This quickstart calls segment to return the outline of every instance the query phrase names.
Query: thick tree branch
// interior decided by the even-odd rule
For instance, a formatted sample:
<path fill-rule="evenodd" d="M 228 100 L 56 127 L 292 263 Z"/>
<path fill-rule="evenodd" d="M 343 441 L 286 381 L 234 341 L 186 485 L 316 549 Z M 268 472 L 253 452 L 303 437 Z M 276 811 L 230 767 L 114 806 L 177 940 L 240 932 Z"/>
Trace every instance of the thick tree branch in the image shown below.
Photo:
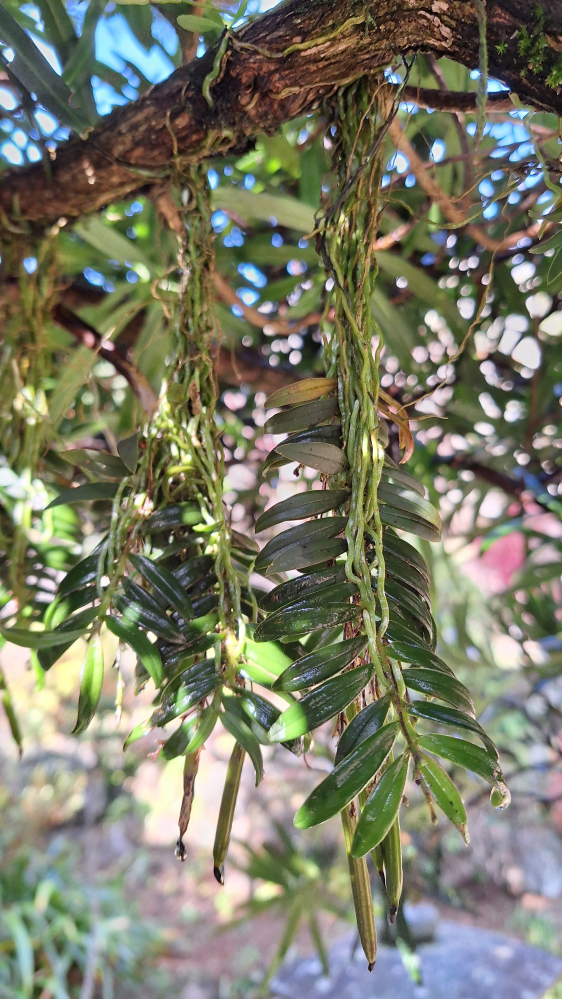
<path fill-rule="evenodd" d="M 86 140 L 75 140 L 59 149 L 48 179 L 41 164 L 19 171 L 8 171 L 0 186 L 0 216 L 24 219 L 42 225 L 98 210 L 112 200 L 127 196 L 170 174 L 177 159 L 191 162 L 245 148 L 253 135 L 274 132 L 281 123 L 310 112 L 339 86 L 366 74 L 378 73 L 398 55 L 429 51 L 473 67 L 478 64 L 479 38 L 475 3 L 468 0 L 301 0 L 289 0 L 232 36 L 211 90 L 212 108 L 203 95 L 202 86 L 217 53 L 211 49 L 204 58 L 181 68 L 134 103 L 114 111 Z M 526 67 L 517 50 L 517 36 L 523 27 L 534 31 L 534 5 L 525 0 L 489 0 L 487 7 L 490 72 L 516 91 L 521 99 L 545 110 L 562 113 L 562 94 L 546 85 L 545 78 Z M 547 53 L 553 60 L 562 48 L 562 10 L 559 0 L 544 0 Z"/>

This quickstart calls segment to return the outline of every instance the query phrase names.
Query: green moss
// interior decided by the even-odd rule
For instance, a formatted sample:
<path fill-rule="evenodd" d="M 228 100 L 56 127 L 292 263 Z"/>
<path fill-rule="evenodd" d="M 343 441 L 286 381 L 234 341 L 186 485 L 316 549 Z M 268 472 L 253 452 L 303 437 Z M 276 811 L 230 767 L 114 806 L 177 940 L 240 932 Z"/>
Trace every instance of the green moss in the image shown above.
<path fill-rule="evenodd" d="M 532 25 L 523 27 L 516 33 L 517 47 L 518 53 L 524 63 L 520 71 L 522 77 L 525 77 L 528 70 L 539 76 L 544 76 L 546 85 L 554 89 L 562 85 L 562 56 L 556 57 L 551 48 L 547 37 L 545 12 L 541 5 L 537 4 L 534 8 L 532 14 Z M 499 54 L 504 54 L 507 48 L 506 43 L 502 43 L 496 47 Z"/>

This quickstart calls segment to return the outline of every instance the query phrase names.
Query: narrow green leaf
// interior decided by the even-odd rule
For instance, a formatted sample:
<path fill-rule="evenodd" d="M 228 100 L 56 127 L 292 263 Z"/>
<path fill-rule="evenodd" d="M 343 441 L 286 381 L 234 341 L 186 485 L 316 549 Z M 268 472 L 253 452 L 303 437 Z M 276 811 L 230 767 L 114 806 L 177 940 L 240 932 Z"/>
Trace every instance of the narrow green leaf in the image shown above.
<path fill-rule="evenodd" d="M 181 686 L 174 697 L 160 708 L 155 711 L 151 719 L 153 723 L 161 727 L 183 714 L 196 704 L 200 702 L 215 690 L 223 685 L 223 677 L 212 670 L 206 670 L 199 679 L 188 686 Z"/>
<path fill-rule="evenodd" d="M 117 483 L 100 483 L 87 483 L 74 488 L 65 489 L 53 500 L 44 508 L 47 510 L 62 505 L 71 505 L 86 501 L 112 499 L 116 494 L 118 487 Z"/>
<path fill-rule="evenodd" d="M 346 580 L 345 565 L 340 564 L 335 566 L 308 573 L 297 577 L 279 585 L 264 595 L 259 602 L 259 606 L 268 613 L 275 611 L 297 599 L 312 593 L 318 594 L 319 590 Z"/>
<path fill-rule="evenodd" d="M 144 527 L 143 532 L 149 534 L 161 531 L 169 531 L 181 526 L 192 526 L 201 522 L 202 518 L 201 510 L 198 504 L 191 502 L 187 502 L 179 504 L 175 504 L 157 511 L 147 518 Z"/>
<path fill-rule="evenodd" d="M 100 700 L 104 673 L 104 660 L 102 644 L 98 633 L 94 633 L 89 641 L 82 668 L 77 719 L 72 734 L 78 735 L 86 730 L 95 714 Z"/>
<path fill-rule="evenodd" d="M 256 776 L 256 786 L 258 786 L 263 777 L 263 760 L 260 746 L 257 738 L 246 723 L 235 714 L 229 710 L 225 710 L 220 716 L 223 725 L 226 729 L 236 740 L 241 747 L 247 752 L 251 759 L 253 764 Z"/>
<path fill-rule="evenodd" d="M 530 253 L 538 254 L 542 254 L 552 249 L 557 249 L 562 246 L 562 228 L 546 239 L 542 241 L 533 247 L 528 248 Z"/>
<path fill-rule="evenodd" d="M 196 725 L 196 718 L 191 718 L 183 721 L 175 732 L 171 735 L 162 748 L 160 755 L 167 761 L 174 759 L 181 755 L 185 754 L 187 747 L 193 736 Z"/>
<path fill-rule="evenodd" d="M 282 673 L 274 683 L 272 689 L 276 691 L 297 691 L 325 680 L 337 673 L 351 663 L 356 657 L 361 655 L 367 644 L 367 636 L 360 636 L 316 651 L 302 657 Z"/>
<path fill-rule="evenodd" d="M 404 790 L 407 777 L 409 757 L 406 753 L 393 762 L 383 774 L 364 806 L 355 833 L 350 854 L 356 858 L 362 857 L 376 847 L 387 835 L 398 814 Z"/>
<path fill-rule="evenodd" d="M 380 515 L 382 523 L 395 528 L 415 535 L 432 542 L 439 541 L 441 536 L 440 530 L 423 518 L 401 510 L 399 511 L 387 504 L 381 504 L 380 509 Z"/>
<path fill-rule="evenodd" d="M 281 444 L 276 447 L 277 452 L 288 459 L 315 469 L 326 475 L 335 475 L 345 470 L 349 465 L 344 451 L 332 444 L 317 442 L 318 443 Z"/>
<path fill-rule="evenodd" d="M 154 590 L 167 606 L 171 606 L 186 621 L 190 621 L 194 616 L 191 601 L 180 585 L 176 577 L 162 566 L 143 555 L 131 555 L 130 560 L 136 569 L 152 586 Z"/>
<path fill-rule="evenodd" d="M 126 478 L 130 473 L 123 461 L 110 453 L 91 449 L 72 449 L 60 452 L 60 457 L 71 464 L 96 474 L 103 475 L 110 478 Z"/>
<path fill-rule="evenodd" d="M 326 539 L 322 537 L 314 537 L 314 538 L 289 546 L 278 553 L 267 569 L 266 575 L 273 575 L 294 570 L 305 570 L 322 563 L 330 559 L 334 559 L 343 554 L 347 551 L 347 543 L 345 539 Z"/>
<path fill-rule="evenodd" d="M 352 584 L 343 583 L 322 591 L 316 596 L 299 600 L 270 615 L 257 626 L 254 635 L 255 641 L 279 640 L 290 636 L 298 637 L 317 631 L 336 627 L 358 616 L 361 608 L 340 599 L 352 593 Z M 341 587 L 346 587 L 342 592 Z"/>
<path fill-rule="evenodd" d="M 459 830 L 468 846 L 469 838 L 467 826 L 467 814 L 458 790 L 449 776 L 438 763 L 431 758 L 425 757 L 420 763 L 419 768 L 421 776 L 435 800 L 449 819 Z"/>
<path fill-rule="evenodd" d="M 439 698 L 474 717 L 475 712 L 473 700 L 467 688 L 454 677 L 444 674 L 440 671 L 424 669 L 408 669 L 403 671 L 403 677 L 407 687 L 418 691 L 427 695 Z"/>
<path fill-rule="evenodd" d="M 218 710 L 212 705 L 203 710 L 198 721 L 197 728 L 185 750 L 185 755 L 197 752 L 205 743 L 213 731 L 219 716 Z"/>
<path fill-rule="evenodd" d="M 188 559 L 179 566 L 171 571 L 184 590 L 189 590 L 196 583 L 203 578 L 214 568 L 215 560 L 214 556 L 210 555 L 205 555 Z"/>
<path fill-rule="evenodd" d="M 399 722 L 392 722 L 362 741 L 354 750 L 335 766 L 334 770 L 312 792 L 295 815 L 294 824 L 299 829 L 309 828 L 327 820 L 340 812 L 367 784 L 382 765 L 391 750 L 399 730 Z"/>
<path fill-rule="evenodd" d="M 57 590 L 57 596 L 60 598 L 64 597 L 76 590 L 95 582 L 97 575 L 98 567 L 101 554 L 92 554 L 81 561 L 70 570 L 60 583 Z"/>
<path fill-rule="evenodd" d="M 145 720 L 137 725 L 128 735 L 123 745 L 123 750 L 125 750 L 134 742 L 148 734 L 154 727 L 149 720 Z"/>
<path fill-rule="evenodd" d="M 453 677 L 453 672 L 447 664 L 436 655 L 427 647 L 420 647 L 411 645 L 398 639 L 393 639 L 387 648 L 387 652 L 391 657 L 400 661 L 405 661 L 411 663 L 415 666 L 439 671 L 447 674 Z"/>
<path fill-rule="evenodd" d="M 106 616 L 105 622 L 110 631 L 129 646 L 137 655 L 154 682 L 155 686 L 159 687 L 162 681 L 163 670 L 162 663 L 158 650 L 149 640 L 146 635 L 133 624 L 124 619 L 111 616 Z"/>
<path fill-rule="evenodd" d="M 247 674 L 249 678 L 267 687 L 271 685 L 291 663 L 292 659 L 274 642 L 258 643 L 247 637 L 244 652 L 246 662 L 242 668 L 242 672 Z"/>
<path fill-rule="evenodd" d="M 339 404 L 337 398 L 328 398 L 300 405 L 273 415 L 267 420 L 264 426 L 264 431 L 273 434 L 292 433 L 302 431 L 314 427 L 339 414 Z"/>
<path fill-rule="evenodd" d="M 183 640 L 181 635 L 174 627 L 163 611 L 159 608 L 159 613 L 148 607 L 144 606 L 117 593 L 113 598 L 113 604 L 119 613 L 129 622 L 134 625 L 140 625 L 141 627 L 173 642 L 181 643 Z"/>
<path fill-rule="evenodd" d="M 0 625 L 0 633 L 5 640 L 21 647 L 35 650 L 48 649 L 66 643 L 74 642 L 83 636 L 85 629 L 62 633 L 58 631 L 35 631 L 13 628 L 6 628 Z"/>
<path fill-rule="evenodd" d="M 3 672 L 0 667 L 0 694 L 4 710 L 10 729 L 13 738 L 18 747 L 21 755 L 22 749 L 22 735 L 17 716 L 14 707 L 9 688 L 6 683 L 5 677 Z"/>
<path fill-rule="evenodd" d="M 89 626 L 98 616 L 98 607 L 89 607 L 76 614 L 66 617 L 53 631 L 47 634 L 59 635 L 58 643 L 50 646 L 43 645 L 43 647 L 37 650 L 37 658 L 43 670 L 48 671 L 73 644 L 76 639 L 75 634 L 80 631 L 83 637 Z M 41 634 L 46 635 L 47 631 Z M 84 593 L 88 591 L 78 591 Z"/>
<path fill-rule="evenodd" d="M 367 683 L 371 675 L 371 666 L 362 666 L 349 671 L 324 683 L 285 710 L 269 731 L 269 737 L 272 742 L 282 742 L 292 740 L 313 730 L 343 710 L 361 691 Z"/>
<path fill-rule="evenodd" d="M 342 516 L 334 516 L 304 523 L 284 531 L 268 542 L 256 558 L 255 565 L 256 570 L 262 570 L 271 564 L 276 556 L 283 550 L 294 544 L 310 541 L 314 538 L 333 539 L 344 530 L 347 523 L 347 518 Z"/>
<path fill-rule="evenodd" d="M 440 724 L 468 730 L 477 734 L 487 748 L 488 752 L 497 759 L 498 755 L 496 747 L 483 728 L 475 719 L 453 707 L 421 701 L 407 705 L 408 711 L 415 716 Z"/>
<path fill-rule="evenodd" d="M 258 533 L 285 521 L 300 520 L 330 512 L 343 504 L 349 495 L 349 490 L 344 489 L 336 490 L 316 490 L 304 493 L 299 493 L 277 504 L 266 511 L 257 519 L 254 532 Z"/>
<path fill-rule="evenodd" d="M 186 30 L 198 34 L 203 34 L 211 31 L 219 35 L 222 29 L 213 21 L 207 18 L 195 15 L 181 15 L 176 19 L 179 25 Z"/>
<path fill-rule="evenodd" d="M 93 217 L 74 225 L 74 230 L 79 236 L 109 259 L 114 259 L 123 265 L 130 263 L 141 263 L 151 271 L 152 267 L 151 262 L 135 242 L 120 233 L 114 226 L 106 224 L 100 218 Z"/>
<path fill-rule="evenodd" d="M 413 545 L 400 536 L 396 535 L 394 531 L 388 529 L 383 532 L 383 549 L 386 557 L 389 554 L 413 566 L 426 578 L 429 584 L 429 575 L 426 563 L 422 556 Z"/>
<path fill-rule="evenodd" d="M 496 754 L 492 755 L 478 746 L 464 740 L 449 736 L 437 735 L 431 735 L 421 736 L 418 741 L 421 748 L 441 757 L 476 774 L 495 787 L 503 797 L 499 807 L 507 807 L 510 797 Z"/>
<path fill-rule="evenodd" d="M 279 224 L 303 233 L 311 233 L 316 226 L 314 209 L 293 197 L 276 195 L 265 192 L 259 193 L 221 184 L 212 194 L 212 208 L 235 212 L 247 220 L 258 220 L 268 222 L 273 216 Z M 287 403 L 267 402 L 267 406 L 285 405 Z"/>
<path fill-rule="evenodd" d="M 12 48 L 15 54 L 13 61 L 9 64 L 10 70 L 29 92 L 35 93 L 43 106 L 57 117 L 61 123 L 81 133 L 87 129 L 89 122 L 81 112 L 71 107 L 72 93 L 66 84 L 54 70 L 36 45 L 8 11 L 5 5 L 0 5 L 0 35 L 4 43 Z"/>
<path fill-rule="evenodd" d="M 390 704 L 390 694 L 387 694 L 360 711 L 345 728 L 340 738 L 335 759 L 336 766 L 366 739 L 378 731 L 385 722 Z"/>
<path fill-rule="evenodd" d="M 25 922 L 15 908 L 8 905 L 3 905 L 2 918 L 14 942 L 19 974 L 22 990 L 15 993 L 20 995 L 25 999 L 31 999 L 34 991 L 34 969 L 35 963 L 33 942 Z"/>

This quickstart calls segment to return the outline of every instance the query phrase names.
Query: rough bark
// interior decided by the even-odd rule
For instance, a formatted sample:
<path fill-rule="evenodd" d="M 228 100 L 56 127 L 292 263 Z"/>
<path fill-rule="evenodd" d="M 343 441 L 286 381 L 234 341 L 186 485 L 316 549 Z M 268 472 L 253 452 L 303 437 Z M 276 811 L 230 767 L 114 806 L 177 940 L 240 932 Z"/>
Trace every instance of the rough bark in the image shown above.
<path fill-rule="evenodd" d="M 5 174 L 0 187 L 0 215 L 43 225 L 98 210 L 109 202 L 131 194 L 170 174 L 176 157 L 191 162 L 245 148 L 253 135 L 274 132 L 281 123 L 311 112 L 333 89 L 362 75 L 377 73 L 397 56 L 426 51 L 477 67 L 479 40 L 476 8 L 472 0 L 321 0 L 289 0 L 231 37 L 210 92 L 213 108 L 203 96 L 203 82 L 213 65 L 216 49 L 173 74 L 134 103 L 114 111 L 84 140 L 76 139 L 59 149 L 48 179 L 41 164 Z M 562 114 L 562 91 L 547 86 L 544 71 L 533 73 L 518 53 L 518 38 L 522 28 L 536 32 L 535 5 L 528 0 L 488 0 L 488 46 L 491 74 L 501 79 L 524 100 L 541 109 Z M 544 0 L 548 62 L 558 58 L 562 49 L 562 4 L 557 0 Z"/>

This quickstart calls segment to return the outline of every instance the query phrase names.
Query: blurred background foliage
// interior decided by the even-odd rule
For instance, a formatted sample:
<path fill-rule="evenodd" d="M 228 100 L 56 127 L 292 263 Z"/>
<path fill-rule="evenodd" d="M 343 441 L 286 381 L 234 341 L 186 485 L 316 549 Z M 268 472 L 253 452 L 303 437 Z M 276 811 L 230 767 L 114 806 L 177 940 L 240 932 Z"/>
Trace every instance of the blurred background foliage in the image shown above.
<path fill-rule="evenodd" d="M 488 114 L 480 143 L 475 112 L 447 113 L 409 101 L 401 104 L 396 128 L 386 139 L 377 290 L 371 305 L 384 337 L 382 387 L 410 408 L 416 447 L 409 466 L 440 510 L 446 528 L 441 546 L 421 545 L 430 565 L 441 652 L 475 696 L 478 717 L 498 745 L 514 801 L 508 814 L 486 814 L 482 786 L 462 772 L 456 774 L 470 809 L 473 844 L 468 852 L 445 826 L 431 827 L 419 791 L 412 785 L 403 835 L 408 898 L 427 896 L 476 914 L 487 904 L 491 924 L 511 927 L 535 942 L 561 950 L 562 899 L 562 590 L 561 586 L 562 492 L 562 264 L 559 253 L 560 144 L 558 119 L 522 108 Z M 9 622 L 17 612 L 39 622 L 61 576 L 98 545 L 107 525 L 109 502 L 43 511 L 71 474 L 56 452 L 67 446 L 111 449 L 143 423 L 140 383 L 159 395 L 170 347 L 169 315 L 178 291 L 174 200 L 169 191 L 150 190 L 72 225 L 62 222 L 40 241 L 23 224 L 16 238 L 3 238 L 0 272 L 1 371 L 0 536 L 1 619 Z M 114 719 L 115 681 L 105 680 L 101 716 L 81 741 L 69 737 L 82 650 L 77 642 L 46 677 L 35 656 L 5 645 L 0 656 L 12 696 L 2 690 L 7 719 L 25 751 L 21 765 L 3 739 L 0 982 L 6 996 L 117 995 L 149 956 L 155 937 L 129 906 L 131 892 L 154 914 L 141 887 L 152 848 L 162 864 L 155 891 L 169 878 L 161 847 L 173 840 L 175 800 L 165 772 L 179 776 L 178 761 L 144 760 L 160 748 L 153 740 L 121 756 L 121 739 L 148 706 L 132 698 L 134 666 L 129 664 L 121 728 Z M 217 268 L 215 290 L 223 340 L 216 350 L 220 389 L 218 412 L 227 467 L 226 496 L 237 531 L 248 534 L 264 506 L 304 488 L 292 464 L 259 477 L 260 463 L 278 439 L 263 432 L 266 395 L 286 382 L 323 372 L 320 322 L 326 299 L 326 278 L 311 233 L 330 185 L 323 111 L 319 111 L 258 140 L 245 154 L 209 162 Z M 53 156 L 58 146 L 203 51 L 217 30 L 180 27 L 176 17 L 193 14 L 192 5 L 3 0 L 0 10 L 0 172 Z M 274 747 L 265 752 L 271 783 L 258 801 L 248 783 L 238 833 L 249 851 L 233 889 L 214 910 L 207 881 L 190 910 L 179 886 L 174 913 L 189 926 L 209 905 L 220 923 L 247 916 L 275 908 L 279 938 L 289 946 L 304 885 L 322 889 L 309 897 L 311 938 L 323 961 L 326 907 L 338 919 L 348 905 L 334 827 L 299 838 L 302 858 L 287 838 L 293 812 L 315 781 L 300 762 L 280 760 Z M 417 56 L 407 83 L 441 91 L 477 91 L 479 70 Z M 195 818 L 192 879 L 201 872 L 198 849 L 208 836 L 216 801 L 210 791 Z M 224 997 L 253 989 L 249 968 L 275 961 L 275 947 L 265 960 L 260 954 L 221 986 Z M 215 790 L 231 744 L 223 734 L 209 751 L 205 778 Z M 92 834 L 125 838 L 109 865 L 93 855 Z M 334 746 L 330 730 L 318 733 L 312 766 L 328 770 Z M 283 831 L 277 848 L 267 853 L 275 820 Z M 427 175 L 443 193 L 439 203 L 427 195 Z M 399 62 L 386 75 L 395 84 L 405 77 Z M 224 8 L 224 24 L 236 23 L 236 8 Z M 451 205 L 463 213 L 464 224 L 451 222 Z M 248 886 L 258 880 L 262 887 L 247 900 Z"/>

